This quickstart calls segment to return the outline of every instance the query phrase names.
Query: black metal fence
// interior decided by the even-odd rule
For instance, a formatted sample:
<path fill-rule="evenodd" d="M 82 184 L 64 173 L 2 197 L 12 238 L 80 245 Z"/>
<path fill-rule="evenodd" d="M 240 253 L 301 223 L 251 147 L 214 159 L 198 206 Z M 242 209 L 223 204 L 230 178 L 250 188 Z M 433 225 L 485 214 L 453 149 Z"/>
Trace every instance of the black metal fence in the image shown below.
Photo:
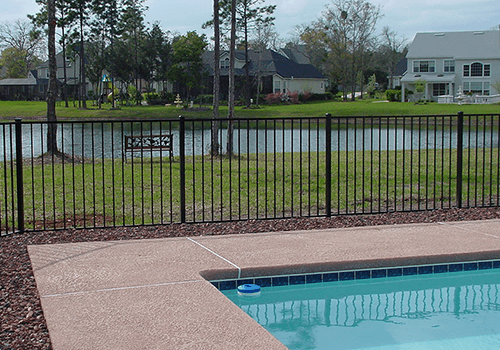
<path fill-rule="evenodd" d="M 78 228 L 153 225 L 181 222 L 217 222 L 238 220 L 328 216 L 337 215 L 429 210 L 440 208 L 498 206 L 500 195 L 499 115 L 458 115 L 433 116 L 341 117 L 256 119 L 246 118 L 209 120 L 184 118 L 141 121 L 69 121 L 53 123 L 17 121 L 0 125 L 0 233 Z M 58 152 L 47 153 L 47 129 L 56 126 Z"/>

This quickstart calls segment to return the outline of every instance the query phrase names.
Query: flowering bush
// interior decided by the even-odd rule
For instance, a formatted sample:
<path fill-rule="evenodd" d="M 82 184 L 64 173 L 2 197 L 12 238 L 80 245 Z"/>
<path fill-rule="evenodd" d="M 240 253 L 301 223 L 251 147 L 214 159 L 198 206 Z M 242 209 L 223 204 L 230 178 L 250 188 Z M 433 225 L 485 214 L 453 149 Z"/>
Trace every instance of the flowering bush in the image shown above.
<path fill-rule="evenodd" d="M 268 104 L 270 104 L 277 103 L 275 104 L 284 103 L 289 103 L 298 104 L 299 102 L 299 96 L 298 92 L 293 92 L 287 91 L 287 93 L 280 93 L 282 92 L 273 93 L 266 95 L 265 100 Z"/>

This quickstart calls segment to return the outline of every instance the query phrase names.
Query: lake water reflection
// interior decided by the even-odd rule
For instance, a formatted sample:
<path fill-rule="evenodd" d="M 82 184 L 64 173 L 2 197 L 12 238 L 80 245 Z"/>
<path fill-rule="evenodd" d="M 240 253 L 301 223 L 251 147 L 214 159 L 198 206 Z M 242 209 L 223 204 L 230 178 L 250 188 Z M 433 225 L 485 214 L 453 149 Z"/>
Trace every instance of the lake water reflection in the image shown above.
<path fill-rule="evenodd" d="M 111 123 L 71 123 L 58 125 L 58 146 L 64 152 L 76 156 L 90 158 L 122 158 L 124 154 L 124 135 L 140 134 L 147 135 L 173 134 L 174 156 L 179 156 L 179 130 L 172 127 L 172 123 L 146 123 L 141 126 L 139 123 Z M 388 150 L 447 149 L 457 147 L 457 134 L 455 129 L 444 127 L 414 129 L 384 125 L 376 128 L 349 127 L 332 130 L 332 151 L 371 150 L 384 151 Z M 292 129 L 280 128 L 276 130 L 264 129 L 234 129 L 234 153 L 241 154 L 325 151 L 325 129 L 313 126 L 309 129 Z M 47 125 L 42 123 L 23 124 L 23 158 L 37 157 L 46 151 L 46 143 Z M 209 154 L 211 138 L 211 130 L 207 128 L 186 129 L 185 138 L 186 155 L 196 155 Z M 484 147 L 499 147 L 499 134 L 496 128 L 482 128 L 480 129 L 466 129 L 464 136 L 464 148 Z M 14 125 L 5 125 L 0 131 L 0 151 L 5 161 L 10 158 L 14 148 L 14 140 Z M 218 133 L 223 152 L 227 149 L 227 130 L 223 129 Z M 160 152 L 154 152 L 152 156 L 158 156 Z"/>

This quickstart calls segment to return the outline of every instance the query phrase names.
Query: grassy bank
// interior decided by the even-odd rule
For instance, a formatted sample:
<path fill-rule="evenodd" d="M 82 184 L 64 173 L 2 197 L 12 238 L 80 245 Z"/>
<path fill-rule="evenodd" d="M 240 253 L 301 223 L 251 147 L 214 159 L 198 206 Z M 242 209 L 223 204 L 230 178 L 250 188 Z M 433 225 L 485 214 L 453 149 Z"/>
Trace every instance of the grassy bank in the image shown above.
<path fill-rule="evenodd" d="M 378 100 L 369 99 L 352 102 L 316 102 L 294 105 L 262 105 L 257 109 L 246 109 L 242 107 L 236 107 L 235 113 L 237 117 L 316 117 L 330 113 L 334 116 L 381 116 L 404 115 L 432 115 L 455 114 L 459 111 L 469 114 L 491 114 L 500 113 L 500 105 L 452 105 L 432 103 L 424 105 L 417 105 L 412 103 L 382 102 Z M 89 103 L 90 109 L 82 110 L 72 106 L 66 109 L 62 103 L 56 107 L 58 119 L 90 118 L 95 119 L 103 119 L 118 118 L 122 119 L 169 118 L 176 118 L 180 115 L 191 117 L 210 118 L 212 114 L 211 110 L 203 111 L 183 110 L 175 107 L 155 106 L 144 106 L 122 107 L 117 110 L 111 110 L 108 104 L 99 109 Z M 34 118 L 32 117 L 42 118 L 46 117 L 46 102 L 23 102 L 0 101 L 0 120 L 10 120 L 15 117 Z M 228 107 L 223 106 L 220 111 L 220 116 L 226 116 Z"/>

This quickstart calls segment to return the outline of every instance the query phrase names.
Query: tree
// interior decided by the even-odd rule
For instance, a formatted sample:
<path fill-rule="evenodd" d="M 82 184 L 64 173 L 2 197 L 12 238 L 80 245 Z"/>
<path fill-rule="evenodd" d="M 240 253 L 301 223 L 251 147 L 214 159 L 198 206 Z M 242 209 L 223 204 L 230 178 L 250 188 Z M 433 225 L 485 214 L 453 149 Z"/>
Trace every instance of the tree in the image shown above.
<path fill-rule="evenodd" d="M 68 24 L 68 19 L 66 15 L 67 9 L 67 5 L 66 0 L 56 0 L 55 2 L 56 14 L 55 12 L 56 22 L 56 30 L 58 26 L 61 30 L 59 43 L 62 47 L 63 61 L 63 80 L 62 97 L 65 101 L 65 107 L 69 107 L 68 103 L 67 84 L 66 46 L 67 42 L 66 28 Z M 36 3 L 41 6 L 40 12 L 34 15 L 28 15 L 27 17 L 31 20 L 33 24 L 39 28 L 45 30 L 48 22 L 47 17 L 47 0 L 36 0 Z"/>
<path fill-rule="evenodd" d="M 0 24 L 0 48 L 6 49 L 11 48 L 10 54 L 15 54 L 17 60 L 21 59 L 25 62 L 19 68 L 19 64 L 16 64 L 21 71 L 19 73 L 22 77 L 26 77 L 29 70 L 34 68 L 39 61 L 39 57 L 46 57 L 45 52 L 45 43 L 43 33 L 27 20 L 17 20 L 13 23 L 7 22 Z"/>
<path fill-rule="evenodd" d="M 173 44 L 173 50 L 172 65 L 170 73 L 172 80 L 179 82 L 186 88 L 186 97 L 190 98 L 192 89 L 198 87 L 202 87 L 205 71 L 203 66 L 202 55 L 207 45 L 205 34 L 199 35 L 194 31 L 192 31 L 183 36 L 180 36 L 174 39 Z"/>
<path fill-rule="evenodd" d="M 219 117 L 220 86 L 220 24 L 219 17 L 220 13 L 219 0 L 213 0 L 214 6 L 213 5 L 214 17 L 213 23 L 214 31 L 214 69 L 213 92 L 213 110 L 211 132 L 211 155 L 219 155 L 219 144 L 218 139 L 219 127 L 219 123 L 217 120 Z"/>
<path fill-rule="evenodd" d="M 382 16 L 380 12 L 380 6 L 375 6 L 365 0 L 336 0 L 331 6 L 327 6 L 321 17 L 303 30 L 301 38 L 309 47 L 309 52 L 317 49 L 320 54 L 323 68 L 329 76 L 335 78 L 342 86 L 345 100 L 349 86 L 354 99 L 357 74 L 363 67 L 367 52 L 372 49 L 375 41 L 375 29 L 377 22 Z"/>
<path fill-rule="evenodd" d="M 245 96 L 247 107 L 250 105 L 250 89 L 249 64 L 249 48 L 250 34 L 263 26 L 273 26 L 275 17 L 271 17 L 277 5 L 260 6 L 264 4 L 264 0 L 237 0 L 233 9 L 233 0 L 221 0 L 220 4 L 221 8 L 220 19 L 223 26 L 232 34 L 232 14 L 234 9 L 236 17 L 236 31 L 242 33 L 242 42 L 245 53 Z M 205 23 L 204 27 L 213 25 L 213 20 Z"/>
<path fill-rule="evenodd" d="M 403 37 L 399 37 L 397 33 L 390 30 L 388 26 L 385 26 L 382 31 L 381 38 L 382 38 L 382 42 L 379 48 L 383 68 L 388 74 L 390 78 L 390 81 L 393 81 L 394 74 L 397 68 L 397 65 L 400 60 L 405 57 L 407 49 L 407 39 Z M 390 87 L 394 89 L 394 86 Z"/>
<path fill-rule="evenodd" d="M 53 154 L 58 153 L 56 138 L 57 125 L 55 122 L 57 121 L 56 114 L 55 105 L 57 90 L 56 76 L 57 70 L 55 40 L 56 19 L 55 12 L 55 0 L 47 0 L 48 26 L 48 45 L 49 67 L 49 87 L 47 95 L 47 119 L 49 123 L 48 125 L 47 138 L 47 152 Z"/>
<path fill-rule="evenodd" d="M 236 10 L 237 0 L 231 0 L 231 20 L 230 43 L 230 48 L 229 71 L 229 85 L 228 108 L 228 117 L 229 121 L 228 124 L 227 147 L 227 154 L 232 157 L 233 151 L 233 133 L 234 127 L 233 120 L 234 116 L 235 94 L 235 55 L 236 33 Z"/>
<path fill-rule="evenodd" d="M 0 67 L 5 67 L 6 71 L 6 77 L 11 78 L 25 78 L 27 73 L 26 61 L 25 59 L 26 55 L 25 51 L 20 51 L 19 49 L 12 47 L 3 50 L 0 57 Z"/>
<path fill-rule="evenodd" d="M 80 99 L 82 102 L 81 108 L 87 109 L 86 102 L 86 65 L 85 46 L 88 26 L 91 18 L 92 10 L 90 1 L 86 0 L 67 0 L 68 10 L 67 14 L 68 21 L 72 26 L 72 32 L 70 39 L 72 42 L 73 51 L 77 53 L 80 63 Z"/>
<path fill-rule="evenodd" d="M 142 91 L 141 78 L 145 78 L 140 74 L 145 72 L 141 62 L 143 58 L 142 46 L 145 35 L 144 13 L 147 8 L 142 5 L 143 0 L 124 0 L 122 9 L 120 14 L 121 18 L 119 25 L 118 31 L 120 34 L 120 38 L 122 49 L 128 47 L 131 49 L 130 55 L 133 60 L 133 69 L 134 83 L 135 87 L 138 91 Z M 113 57 L 119 59 L 117 54 Z"/>

